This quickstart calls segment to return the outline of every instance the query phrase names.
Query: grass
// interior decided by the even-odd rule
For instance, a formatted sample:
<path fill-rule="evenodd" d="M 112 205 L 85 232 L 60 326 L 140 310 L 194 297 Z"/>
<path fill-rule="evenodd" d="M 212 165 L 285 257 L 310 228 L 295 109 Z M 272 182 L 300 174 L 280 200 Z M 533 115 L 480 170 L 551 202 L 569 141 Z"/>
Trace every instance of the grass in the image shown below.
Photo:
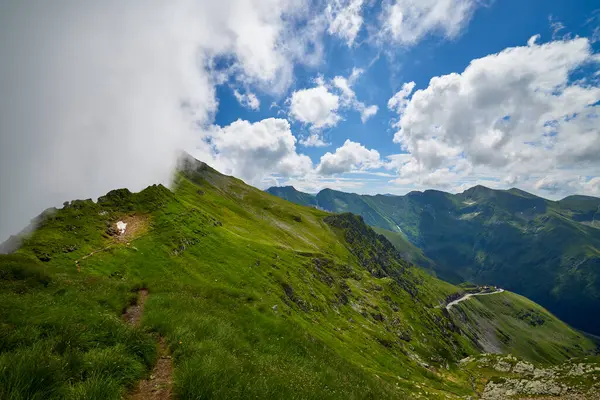
<path fill-rule="evenodd" d="M 391 245 L 350 214 L 333 217 L 317 209 L 297 206 L 219 174 L 200 164 L 191 161 L 186 173 L 178 175 L 173 192 L 156 185 L 136 194 L 123 190 L 113 191 L 96 202 L 76 201 L 49 215 L 15 255 L 0 256 L 0 398 L 15 399 L 119 399 L 149 372 L 155 360 L 158 335 L 164 337 L 175 361 L 174 390 L 180 399 L 287 398 L 293 399 L 424 398 L 457 398 L 471 394 L 468 377 L 454 362 L 477 351 L 476 345 L 457 330 L 454 322 L 438 305 L 459 288 L 436 279 L 401 259 Z M 124 309 L 135 300 L 139 288 L 148 288 L 149 294 L 140 328 L 128 326 L 120 318 Z M 134 218 L 144 222 L 141 228 L 123 240 L 112 235 L 115 221 Z"/>
<path fill-rule="evenodd" d="M 585 340 L 585 335 L 571 328 L 556 318 L 542 307 L 519 295 L 508 292 L 504 292 L 492 295 L 474 297 L 453 307 L 452 312 L 462 316 L 457 319 L 463 322 L 461 328 L 465 331 L 482 338 L 493 341 L 502 353 L 510 352 L 528 360 L 540 363 L 552 364 L 559 363 L 586 352 L 593 353 L 595 346 L 594 342 Z M 529 332 L 523 336 L 521 332 Z"/>

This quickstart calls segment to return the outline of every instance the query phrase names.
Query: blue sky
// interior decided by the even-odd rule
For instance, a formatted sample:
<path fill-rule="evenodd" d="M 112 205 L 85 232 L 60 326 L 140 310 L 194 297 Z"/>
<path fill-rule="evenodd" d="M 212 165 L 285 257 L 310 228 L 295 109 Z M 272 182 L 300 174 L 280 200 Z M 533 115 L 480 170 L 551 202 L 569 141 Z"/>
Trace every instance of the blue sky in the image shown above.
<path fill-rule="evenodd" d="M 63 0 L 57 2 L 0 0 L 0 188 L 0 241 L 21 229 L 44 209 L 77 198 L 96 198 L 113 189 L 125 187 L 135 191 L 156 183 L 170 184 L 182 149 L 221 171 L 255 186 L 290 185 L 312 193 L 326 187 L 364 193 L 401 193 L 432 188 L 457 192 L 479 183 L 496 188 L 518 187 L 553 199 L 575 193 L 600 196 L 600 3 L 590 0 L 215 0 L 106 0 L 102 2 Z"/>
<path fill-rule="evenodd" d="M 338 76 L 349 77 L 354 67 L 364 70 L 352 88 L 361 102 L 379 107 L 377 114 L 363 123 L 358 112 L 349 108 L 339 112 L 341 120 L 334 126 L 317 131 L 328 146 L 316 147 L 298 145 L 298 151 L 309 156 L 316 166 L 325 152 L 333 152 L 348 139 L 378 152 L 382 159 L 398 153 L 407 153 L 393 139 L 397 129 L 392 125 L 399 116 L 387 107 L 388 100 L 407 82 L 415 81 L 415 90 L 426 89 L 432 77 L 463 72 L 472 60 L 498 53 L 510 47 L 525 46 L 530 38 L 539 33 L 538 44 L 581 37 L 588 38 L 593 53 L 600 49 L 600 5 L 590 0 L 564 1 L 520 1 L 509 0 L 481 2 L 472 6 L 472 15 L 454 37 L 449 37 L 439 29 L 430 30 L 417 43 L 408 45 L 396 42 L 377 43 L 369 29 L 377 29 L 383 11 L 381 3 L 363 4 L 363 25 L 351 47 L 340 37 L 324 35 L 322 60 L 315 65 L 295 64 L 293 82 L 286 91 L 273 95 L 248 87 L 259 98 L 261 106 L 256 111 L 241 106 L 232 91 L 239 88 L 235 77 L 231 77 L 228 83 L 218 87 L 219 108 L 214 122 L 222 127 L 239 119 L 255 122 L 268 118 L 286 118 L 290 121 L 292 134 L 299 140 L 315 132 L 310 125 L 294 119 L 290 114 L 289 98 L 294 91 L 315 87 L 315 79 L 321 75 L 326 81 Z M 568 181 L 576 178 L 588 181 L 595 177 L 582 169 L 544 190 L 543 185 L 535 184 L 545 177 L 536 172 L 531 180 L 526 175 L 519 181 L 506 183 L 497 175 L 469 177 L 440 185 L 423 183 L 399 185 L 390 183 L 395 173 L 384 168 L 363 168 L 364 175 L 357 171 L 333 176 L 315 185 L 292 179 L 291 183 L 309 191 L 328 186 L 365 193 L 403 193 L 412 189 L 437 188 L 455 191 L 479 182 L 498 188 L 516 186 L 550 197 L 554 197 L 585 190 L 579 185 L 570 185 Z M 598 65 L 584 65 L 582 76 L 592 79 Z M 273 182 L 282 185 L 289 183 L 287 179 L 280 177 L 275 181 L 267 179 L 257 186 L 267 186 Z M 376 171 L 390 176 L 378 176 L 368 173 Z M 340 184 L 339 178 L 348 179 L 348 185 Z M 598 194 L 595 187 L 587 190 L 590 194 Z"/>

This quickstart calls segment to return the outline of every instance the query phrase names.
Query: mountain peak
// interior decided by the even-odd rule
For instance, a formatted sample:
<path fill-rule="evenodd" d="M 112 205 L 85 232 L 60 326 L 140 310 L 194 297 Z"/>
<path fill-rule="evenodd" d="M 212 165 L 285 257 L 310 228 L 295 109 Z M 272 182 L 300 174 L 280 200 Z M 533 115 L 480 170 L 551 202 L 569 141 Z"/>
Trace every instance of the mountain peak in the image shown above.
<path fill-rule="evenodd" d="M 272 186 L 265 190 L 268 192 L 277 191 L 287 191 L 300 192 L 293 186 L 289 185 L 287 186 Z"/>

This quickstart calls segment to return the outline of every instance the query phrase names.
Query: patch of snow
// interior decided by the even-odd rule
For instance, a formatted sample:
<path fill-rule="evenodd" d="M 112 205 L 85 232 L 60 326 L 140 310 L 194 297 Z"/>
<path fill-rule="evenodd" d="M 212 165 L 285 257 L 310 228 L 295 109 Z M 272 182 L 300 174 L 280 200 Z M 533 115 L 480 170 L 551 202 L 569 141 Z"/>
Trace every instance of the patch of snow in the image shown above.
<path fill-rule="evenodd" d="M 126 230 L 127 223 L 125 223 L 122 221 L 118 221 L 116 225 L 120 235 L 124 234 Z"/>

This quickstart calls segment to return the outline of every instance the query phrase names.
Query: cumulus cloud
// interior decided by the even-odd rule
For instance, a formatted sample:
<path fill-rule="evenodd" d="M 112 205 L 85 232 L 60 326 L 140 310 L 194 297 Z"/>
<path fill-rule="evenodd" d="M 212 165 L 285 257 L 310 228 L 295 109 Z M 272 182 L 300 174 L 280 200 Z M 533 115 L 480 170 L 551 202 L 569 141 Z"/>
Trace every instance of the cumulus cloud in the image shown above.
<path fill-rule="evenodd" d="M 210 161 L 221 171 L 239 177 L 249 183 L 256 184 L 269 174 L 277 174 L 287 177 L 304 175 L 313 169 L 312 160 L 308 156 L 296 153 L 296 140 L 291 131 L 289 122 L 285 119 L 269 118 L 253 123 L 242 120 L 238 120 L 227 126 L 223 127 L 214 126 L 205 133 L 205 138 L 214 150 Z"/>
<path fill-rule="evenodd" d="M 356 170 L 377 168 L 381 166 L 380 154 L 375 150 L 370 150 L 359 143 L 348 140 L 346 140 L 342 147 L 337 148 L 334 153 L 328 152 L 320 158 L 320 162 L 317 168 L 317 172 L 323 175 L 330 175 L 339 174 Z"/>
<path fill-rule="evenodd" d="M 465 71 L 432 78 L 427 88 L 415 92 L 408 102 L 403 101 L 410 90 L 401 90 L 402 96 L 392 98 L 389 105 L 401 114 L 394 139 L 410 155 L 398 168 L 401 177 L 407 177 L 411 174 L 432 174 L 439 170 L 451 169 L 459 162 L 470 167 L 465 170 L 486 170 L 498 175 L 501 180 L 512 180 L 516 177 L 548 172 L 557 169 L 580 168 L 584 166 L 600 168 L 600 131 L 598 127 L 600 88 L 589 82 L 570 80 L 570 74 L 576 69 L 597 61 L 586 38 L 537 44 L 535 37 L 530 39 L 527 46 L 512 48 L 472 61 Z"/>
<path fill-rule="evenodd" d="M 340 105 L 339 96 L 332 93 L 324 86 L 319 86 L 309 89 L 303 89 L 293 92 L 290 100 L 290 112 L 292 117 L 298 121 L 317 129 L 335 126 L 341 118 L 338 114 L 338 109 Z"/>
<path fill-rule="evenodd" d="M 355 40 L 363 24 L 363 19 L 361 13 L 363 4 L 363 0 L 335 0 L 327 5 L 325 12 L 329 26 L 328 27 L 328 33 L 335 35 L 345 40 L 348 46 L 353 46 Z"/>
<path fill-rule="evenodd" d="M 75 198 L 97 197 L 114 188 L 125 187 L 136 190 L 157 182 L 169 183 L 179 149 L 193 147 L 195 127 L 210 124 L 217 107 L 215 84 L 223 78 L 217 60 L 228 60 L 229 69 L 245 82 L 276 90 L 289 84 L 294 63 L 314 59 L 305 55 L 319 54 L 319 31 L 310 24 L 297 24 L 307 13 L 304 2 L 283 0 L 162 1 L 156 0 L 105 1 L 99 2 L 68 0 L 48 2 L 32 0 L 0 0 L 0 90 L 3 94 L 0 100 L 0 219 L 0 240 L 19 230 L 44 208 Z"/>
<path fill-rule="evenodd" d="M 414 45 L 429 34 L 438 34 L 448 38 L 455 38 L 469 21 L 476 6 L 476 0 L 397 0 L 384 6 L 381 17 L 382 21 L 382 34 L 391 37 L 396 41 L 404 45 Z"/>
<path fill-rule="evenodd" d="M 249 92 L 242 94 L 237 89 L 233 91 L 235 97 L 242 106 L 254 110 L 258 110 L 260 107 L 260 102 L 256 95 L 251 92 Z"/>
<path fill-rule="evenodd" d="M 342 118 L 339 112 L 343 109 L 353 109 L 360 113 L 363 124 L 378 112 L 378 107 L 374 105 L 367 106 L 356 98 L 356 94 L 352 87 L 363 72 L 361 68 L 354 68 L 348 77 L 336 76 L 328 82 L 321 74 L 315 78 L 316 87 L 294 91 L 287 101 L 292 118 L 309 126 L 312 132 L 310 136 L 300 142 L 306 146 L 321 146 L 325 144 L 317 132 L 323 129 L 336 126 Z"/>

